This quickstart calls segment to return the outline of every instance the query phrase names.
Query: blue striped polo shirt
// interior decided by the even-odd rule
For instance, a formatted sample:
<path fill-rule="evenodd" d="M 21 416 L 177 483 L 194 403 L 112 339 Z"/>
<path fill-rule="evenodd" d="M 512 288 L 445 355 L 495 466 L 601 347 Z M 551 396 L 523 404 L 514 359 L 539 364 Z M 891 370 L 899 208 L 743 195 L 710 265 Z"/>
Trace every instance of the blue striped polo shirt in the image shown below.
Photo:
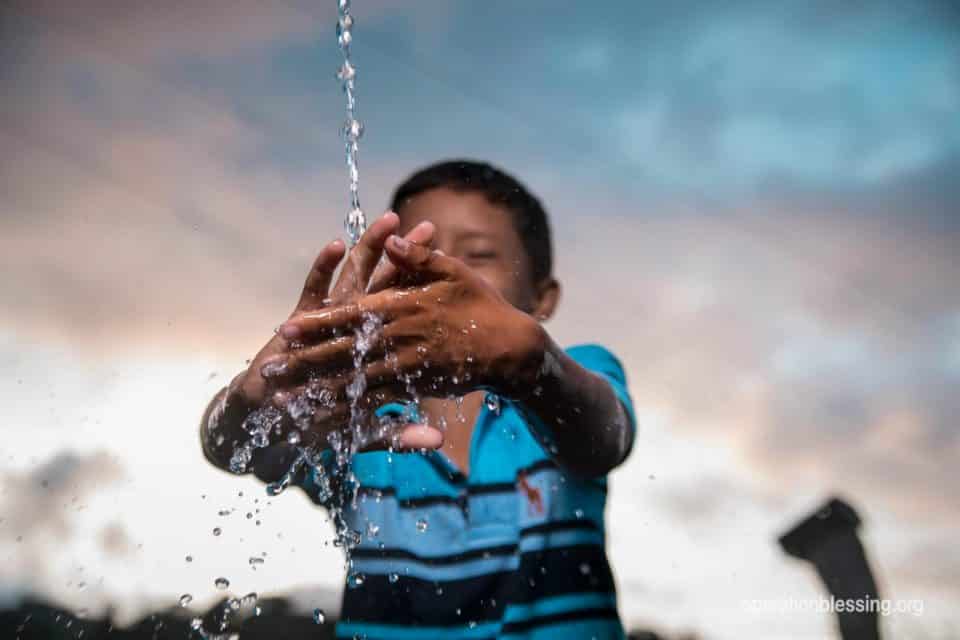
<path fill-rule="evenodd" d="M 350 528 L 361 533 L 361 542 L 353 551 L 354 570 L 363 580 L 349 580 L 344 590 L 337 638 L 432 640 L 499 638 L 513 640 L 623 639 L 624 633 L 618 616 L 614 581 L 605 553 L 604 514 L 607 478 L 583 479 L 566 472 L 551 459 L 514 403 L 488 392 L 476 422 L 471 441 L 469 477 L 460 472 L 442 452 L 392 454 L 382 451 L 361 453 L 354 457 L 353 467 L 359 487 L 356 505 L 344 514 Z M 580 365 L 606 379 L 623 404 L 635 429 L 633 409 L 622 365 L 607 349 L 597 345 L 579 345 L 565 350 Z M 301 487 L 319 504 L 316 469 L 305 475 Z"/>

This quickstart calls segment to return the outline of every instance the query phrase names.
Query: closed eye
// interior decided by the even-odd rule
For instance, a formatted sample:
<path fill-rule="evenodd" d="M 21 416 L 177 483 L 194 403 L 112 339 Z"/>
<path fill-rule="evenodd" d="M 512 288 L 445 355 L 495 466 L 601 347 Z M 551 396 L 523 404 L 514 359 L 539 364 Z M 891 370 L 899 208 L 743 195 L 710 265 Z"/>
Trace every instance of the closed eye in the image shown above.
<path fill-rule="evenodd" d="M 480 260 L 493 259 L 497 257 L 497 253 L 493 251 L 471 251 L 466 254 L 465 258 L 472 260 Z"/>

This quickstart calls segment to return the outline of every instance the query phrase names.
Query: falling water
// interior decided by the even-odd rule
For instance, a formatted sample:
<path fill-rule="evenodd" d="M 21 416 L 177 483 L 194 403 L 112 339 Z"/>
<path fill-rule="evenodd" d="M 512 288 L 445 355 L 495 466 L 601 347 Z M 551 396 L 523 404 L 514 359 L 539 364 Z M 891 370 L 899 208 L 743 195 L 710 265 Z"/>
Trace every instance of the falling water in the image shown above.
<path fill-rule="evenodd" d="M 345 550 L 348 588 L 363 584 L 364 576 L 352 570 L 351 550 L 360 542 L 364 532 L 351 530 L 347 517 L 348 509 L 356 509 L 358 482 L 352 470 L 352 456 L 374 442 L 385 441 L 390 444 L 398 432 L 398 426 L 420 420 L 416 408 L 420 402 L 411 376 L 402 377 L 412 402 L 402 416 L 373 420 L 361 401 L 368 387 L 363 367 L 365 358 L 379 338 L 383 325 L 380 318 L 368 313 L 359 328 L 355 329 L 354 372 L 346 390 L 350 413 L 347 428 L 332 431 L 327 437 L 328 443 L 312 441 L 304 436 L 313 428 L 315 414 L 336 408 L 335 394 L 318 380 L 310 380 L 302 394 L 290 400 L 282 411 L 268 405 L 254 411 L 244 420 L 243 427 L 249 438 L 234 449 L 229 464 L 230 471 L 239 474 L 247 472 L 255 451 L 283 441 L 298 453 L 283 476 L 265 487 L 267 494 L 273 496 L 281 493 L 294 482 L 298 474 L 306 467 L 319 487 L 319 500 L 326 504 L 335 528 L 334 545 Z M 350 58 L 354 20 L 350 12 L 350 0 L 338 0 L 337 43 L 344 59 L 337 74 L 346 97 L 346 119 L 340 130 L 344 139 L 349 182 L 349 209 L 345 221 L 345 229 L 352 247 L 366 230 L 366 219 L 359 202 L 358 142 L 363 133 L 363 124 L 356 118 L 355 71 Z M 234 600 L 228 600 L 220 630 L 224 632 Z M 285 414 L 292 420 L 295 429 L 282 436 Z M 371 538 L 376 537 L 379 527 L 369 522 L 365 534 Z M 385 354 L 387 364 L 397 365 L 395 354 Z M 332 455 L 326 462 L 321 452 L 327 444 Z M 421 533 L 427 530 L 428 523 L 424 520 L 416 526 Z M 220 636 L 204 633 L 201 623 L 198 629 L 204 637 L 212 639 Z M 263 561 L 259 558 L 250 558 L 250 566 Z"/>
<path fill-rule="evenodd" d="M 357 161 L 358 142 L 363 133 L 363 124 L 355 116 L 356 103 L 355 86 L 356 68 L 351 64 L 350 47 L 353 38 L 352 31 L 354 20 L 350 12 L 350 0 L 338 0 L 338 21 L 336 29 L 337 42 L 343 56 L 343 62 L 337 74 L 346 97 L 346 119 L 341 130 L 345 142 L 346 160 L 349 179 L 350 207 L 345 220 L 345 227 L 351 246 L 356 244 L 366 228 L 366 219 L 359 202 L 359 173 Z"/>

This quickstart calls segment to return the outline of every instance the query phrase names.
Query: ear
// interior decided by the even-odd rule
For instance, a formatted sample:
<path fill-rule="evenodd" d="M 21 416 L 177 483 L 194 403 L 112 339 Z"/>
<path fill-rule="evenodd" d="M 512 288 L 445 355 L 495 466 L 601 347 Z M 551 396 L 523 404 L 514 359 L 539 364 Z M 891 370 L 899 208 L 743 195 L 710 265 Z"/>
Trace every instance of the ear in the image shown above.
<path fill-rule="evenodd" d="M 538 321 L 543 322 L 549 319 L 554 313 L 559 301 L 561 290 L 560 283 L 552 277 L 544 278 L 537 286 L 536 299 L 532 314 Z"/>

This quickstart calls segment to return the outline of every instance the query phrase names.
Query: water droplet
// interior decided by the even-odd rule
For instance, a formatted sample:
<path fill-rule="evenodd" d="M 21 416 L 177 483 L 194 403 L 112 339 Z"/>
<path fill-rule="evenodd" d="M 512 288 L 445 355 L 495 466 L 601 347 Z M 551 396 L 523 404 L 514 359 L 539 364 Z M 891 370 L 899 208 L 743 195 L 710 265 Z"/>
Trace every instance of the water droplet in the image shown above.
<path fill-rule="evenodd" d="M 346 82 L 354 79 L 356 74 L 356 70 L 349 61 L 345 61 L 337 73 L 337 78 L 342 81 Z"/>
<path fill-rule="evenodd" d="M 368 520 L 367 529 L 367 535 L 369 538 L 373 538 L 377 536 L 379 532 L 380 527 L 373 522 Z"/>
<path fill-rule="evenodd" d="M 251 556 L 248 561 L 251 566 L 255 567 L 264 563 L 264 559 L 261 557 Z"/>
<path fill-rule="evenodd" d="M 337 35 L 338 45 L 343 49 L 348 49 L 352 41 L 352 35 L 350 30 L 342 28 L 338 22 L 337 27 Z"/>
<path fill-rule="evenodd" d="M 417 520 L 416 524 L 416 528 L 419 533 L 425 533 L 428 529 L 428 523 L 425 517 Z"/>
<path fill-rule="evenodd" d="M 590 565 L 586 563 L 581 563 L 579 566 L 580 573 L 584 575 L 588 575 L 591 571 Z"/>
<path fill-rule="evenodd" d="M 499 415 L 501 406 L 499 397 L 496 395 L 491 393 L 487 393 L 485 398 L 485 402 L 487 409 L 494 413 L 495 415 Z"/>
<path fill-rule="evenodd" d="M 182 607 L 186 607 L 192 602 L 193 598 L 191 594 L 183 594 L 179 599 L 179 605 Z"/>
<path fill-rule="evenodd" d="M 232 509 L 223 509 L 218 511 L 218 515 L 222 517 L 230 515 L 232 513 Z"/>
<path fill-rule="evenodd" d="M 584 516 L 584 512 L 583 510 L 578 508 L 574 512 L 575 517 L 578 519 L 582 519 Z"/>
<path fill-rule="evenodd" d="M 399 579 L 399 575 L 396 573 L 390 573 L 388 577 L 388 581 L 392 584 L 395 584 Z"/>
<path fill-rule="evenodd" d="M 220 536 L 222 532 L 222 530 L 220 527 L 216 527 L 212 530 L 212 534 L 215 536 Z"/>
<path fill-rule="evenodd" d="M 218 590 L 223 590 L 228 588 L 230 583 L 225 577 L 220 577 L 215 580 L 214 585 Z"/>
<path fill-rule="evenodd" d="M 351 573 L 348 577 L 348 588 L 355 588 L 359 587 L 363 585 L 365 581 L 365 577 L 362 573 L 356 572 L 358 573 Z"/>
<path fill-rule="evenodd" d="M 187 555 L 185 556 L 185 560 L 187 563 L 191 563 L 193 560 L 193 559 L 192 555 Z"/>
<path fill-rule="evenodd" d="M 358 208 L 353 208 L 348 212 L 345 225 L 345 229 L 350 239 L 351 245 L 355 245 L 366 227 L 366 220 L 364 212 Z"/>
<path fill-rule="evenodd" d="M 253 513 L 251 512 L 247 512 L 246 515 L 246 517 L 248 520 L 253 518 Z"/>
<path fill-rule="evenodd" d="M 294 446 L 300 443 L 301 439 L 299 432 L 295 431 L 290 431 L 287 436 L 287 441 L 289 444 Z"/>
<path fill-rule="evenodd" d="M 322 609 L 316 608 L 313 613 L 313 619 L 316 624 L 323 624 L 325 621 L 325 614 Z"/>
<path fill-rule="evenodd" d="M 349 119 L 342 124 L 341 135 L 343 135 L 345 139 L 351 142 L 355 142 L 362 137 L 364 130 L 364 126 L 362 122 L 356 119 Z"/>

